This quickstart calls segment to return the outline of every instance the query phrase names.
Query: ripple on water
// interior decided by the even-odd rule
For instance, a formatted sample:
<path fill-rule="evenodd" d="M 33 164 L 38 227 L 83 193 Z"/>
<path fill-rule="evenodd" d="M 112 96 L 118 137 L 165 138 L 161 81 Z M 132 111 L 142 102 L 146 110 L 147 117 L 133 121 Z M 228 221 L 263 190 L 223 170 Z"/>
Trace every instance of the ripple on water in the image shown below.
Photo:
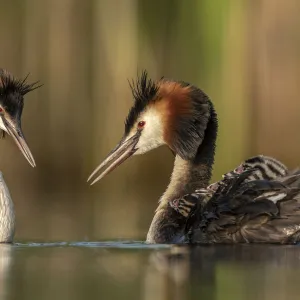
<path fill-rule="evenodd" d="M 170 248 L 172 245 L 158 244 L 147 244 L 142 241 L 104 241 L 84 242 L 78 241 L 76 242 L 59 242 L 39 243 L 35 242 L 21 243 L 14 243 L 13 246 L 16 247 L 53 247 L 77 247 L 98 248 L 111 248 L 134 249 L 159 249 Z"/>

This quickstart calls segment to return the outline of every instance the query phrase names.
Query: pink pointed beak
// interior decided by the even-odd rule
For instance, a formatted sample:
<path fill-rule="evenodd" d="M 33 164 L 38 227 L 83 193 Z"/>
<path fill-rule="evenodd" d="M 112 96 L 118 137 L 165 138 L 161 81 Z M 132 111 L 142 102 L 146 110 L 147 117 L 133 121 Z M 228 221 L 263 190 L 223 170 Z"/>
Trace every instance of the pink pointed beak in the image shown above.
<path fill-rule="evenodd" d="M 123 138 L 120 142 L 108 155 L 104 160 L 93 172 L 89 177 L 87 181 L 88 182 L 92 180 L 96 175 L 96 174 L 102 170 L 102 172 L 91 182 L 91 186 L 92 185 L 98 181 L 111 172 L 120 165 L 126 160 L 134 154 L 138 149 L 136 148 L 135 147 L 139 140 L 140 136 L 140 131 L 137 131 L 137 133 L 128 139 Z"/>

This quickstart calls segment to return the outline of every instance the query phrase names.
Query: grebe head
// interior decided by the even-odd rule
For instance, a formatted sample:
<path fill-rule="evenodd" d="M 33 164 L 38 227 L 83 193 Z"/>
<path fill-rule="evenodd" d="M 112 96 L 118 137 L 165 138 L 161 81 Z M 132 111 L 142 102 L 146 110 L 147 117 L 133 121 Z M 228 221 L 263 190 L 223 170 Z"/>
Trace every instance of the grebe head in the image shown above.
<path fill-rule="evenodd" d="M 26 82 L 27 76 L 24 80 L 19 80 L 15 78 L 9 73 L 6 70 L 0 69 L 0 129 L 4 132 L 9 134 L 13 138 L 20 150 L 23 154 L 31 166 L 34 167 L 36 166 L 33 156 L 26 142 L 21 126 L 21 117 L 23 109 L 24 101 L 24 96 L 29 92 L 39 87 L 40 86 L 35 85 L 38 83 L 27 84 Z"/>
<path fill-rule="evenodd" d="M 109 173 L 127 159 L 133 155 L 143 154 L 162 145 L 167 145 L 174 154 L 178 155 L 185 160 L 190 160 L 194 159 L 197 153 L 198 149 L 204 138 L 204 133 L 210 118 L 211 108 L 211 103 L 206 95 L 199 89 L 187 83 L 165 79 L 163 78 L 156 82 L 149 79 L 145 70 L 137 81 L 130 84 L 134 100 L 134 104 L 130 110 L 125 123 L 125 132 L 120 142 L 109 154 L 106 158 L 96 169 L 87 180 L 89 181 L 102 169 L 102 173 L 92 181 L 92 185 Z"/>

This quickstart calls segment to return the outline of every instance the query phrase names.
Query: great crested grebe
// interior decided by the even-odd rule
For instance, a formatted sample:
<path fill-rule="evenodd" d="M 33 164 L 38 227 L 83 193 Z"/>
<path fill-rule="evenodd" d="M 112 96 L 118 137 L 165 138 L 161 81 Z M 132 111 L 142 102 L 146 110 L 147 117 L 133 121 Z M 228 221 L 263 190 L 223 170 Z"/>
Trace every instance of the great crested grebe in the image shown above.
<path fill-rule="evenodd" d="M 289 172 L 283 164 L 273 158 L 262 156 L 256 156 L 247 160 L 234 170 L 223 175 L 223 180 L 212 184 L 206 188 L 196 190 L 194 194 L 189 194 L 169 202 L 169 210 L 179 212 L 181 223 L 177 230 L 177 235 L 184 239 L 186 243 L 247 243 L 251 242 L 260 243 L 280 243 L 285 244 L 298 242 L 300 214 L 300 170 Z"/>
<path fill-rule="evenodd" d="M 187 227 L 198 232 L 193 236 L 192 242 L 204 242 L 220 242 L 216 239 L 203 239 L 198 230 L 205 230 L 200 225 L 206 215 L 210 215 L 209 211 L 202 216 L 202 208 L 197 210 L 197 218 L 189 218 L 189 213 L 185 214 L 175 209 L 177 205 L 170 205 L 177 199 L 184 197 L 191 200 L 202 207 L 206 202 L 202 197 L 208 200 L 206 208 L 210 208 L 209 203 L 216 204 L 210 199 L 215 188 L 206 189 L 211 178 L 214 159 L 218 126 L 217 115 L 211 101 L 203 91 L 193 85 L 180 81 L 169 80 L 164 78 L 156 82 L 147 78 L 147 73 L 143 72 L 137 82 L 130 84 L 135 102 L 129 113 L 125 123 L 125 132 L 120 142 L 108 155 L 89 177 L 89 182 L 100 170 L 104 170 L 90 183 L 93 184 L 108 174 L 132 155 L 143 154 L 162 145 L 167 145 L 175 156 L 175 160 L 170 182 L 160 200 L 148 232 L 146 242 L 151 243 L 180 243 L 186 241 L 186 236 L 182 230 L 188 220 L 194 222 Z M 268 157 L 282 167 L 273 169 L 273 165 L 268 165 L 267 177 L 261 172 L 257 172 L 257 168 L 244 171 L 240 166 L 236 170 L 234 176 L 227 176 L 229 181 L 224 183 L 226 188 L 233 186 L 236 190 L 244 182 L 247 177 L 253 182 L 261 181 L 270 183 L 275 175 L 285 176 L 287 172 L 285 166 L 273 159 Z M 300 216 L 298 216 L 298 205 L 297 194 L 287 192 L 285 200 L 289 199 L 293 204 L 292 216 L 288 222 L 284 219 L 280 219 L 280 211 L 278 212 L 273 226 L 269 221 L 271 228 L 268 233 L 274 237 L 274 233 L 280 230 L 285 239 L 291 232 L 289 228 L 283 225 L 288 223 L 295 229 L 300 226 Z M 247 197 L 251 204 L 241 201 L 240 206 L 246 210 L 236 211 L 234 216 L 239 227 L 245 222 L 249 222 L 247 226 L 254 226 L 257 231 L 258 223 L 248 218 L 247 209 L 249 205 L 255 206 L 262 218 L 269 214 L 256 198 L 256 193 L 251 198 L 251 192 Z M 272 239 L 262 231 L 258 242 L 284 242 L 278 235 Z M 242 242 L 256 242 L 256 239 L 239 239 L 233 238 L 226 241 L 231 243 Z M 199 189 L 209 190 L 211 193 L 197 193 L 202 196 L 195 202 L 196 198 L 192 195 Z M 286 182 L 282 179 L 281 188 L 285 191 L 289 190 L 290 176 Z M 272 183 L 268 192 L 277 191 L 279 184 Z M 217 232 L 219 235 L 223 235 L 225 228 Z M 235 194 L 231 194 L 236 203 L 238 198 Z M 219 189 L 224 189 L 224 184 L 220 184 Z M 230 204 L 231 199 L 227 197 L 226 201 Z M 212 205 L 212 213 L 217 209 Z M 221 222 L 223 217 L 217 215 Z M 184 201 L 189 205 L 190 201 Z M 220 208 L 224 207 L 223 202 Z"/>
<path fill-rule="evenodd" d="M 4 137 L 7 132 L 14 140 L 22 153 L 32 167 L 36 166 L 33 156 L 27 144 L 21 128 L 21 118 L 24 102 L 24 96 L 29 92 L 39 87 L 36 82 L 28 85 L 26 82 L 27 76 L 24 80 L 19 80 L 13 77 L 10 73 L 3 69 L 0 69 L 0 127 L 3 137 Z M 13 203 L 8 189 L 0 171 L 0 243 L 10 243 L 13 241 L 15 229 L 15 216 Z"/>

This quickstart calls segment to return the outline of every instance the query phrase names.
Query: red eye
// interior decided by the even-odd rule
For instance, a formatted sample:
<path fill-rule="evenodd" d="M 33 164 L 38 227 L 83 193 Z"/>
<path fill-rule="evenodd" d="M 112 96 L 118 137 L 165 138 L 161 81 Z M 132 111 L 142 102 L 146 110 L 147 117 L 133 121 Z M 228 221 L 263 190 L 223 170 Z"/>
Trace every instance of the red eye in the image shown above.
<path fill-rule="evenodd" d="M 0 106 L 0 112 L 3 112 L 3 110 Z"/>
<path fill-rule="evenodd" d="M 138 128 L 143 128 L 145 126 L 146 122 L 144 121 L 140 121 L 138 124 Z"/>

